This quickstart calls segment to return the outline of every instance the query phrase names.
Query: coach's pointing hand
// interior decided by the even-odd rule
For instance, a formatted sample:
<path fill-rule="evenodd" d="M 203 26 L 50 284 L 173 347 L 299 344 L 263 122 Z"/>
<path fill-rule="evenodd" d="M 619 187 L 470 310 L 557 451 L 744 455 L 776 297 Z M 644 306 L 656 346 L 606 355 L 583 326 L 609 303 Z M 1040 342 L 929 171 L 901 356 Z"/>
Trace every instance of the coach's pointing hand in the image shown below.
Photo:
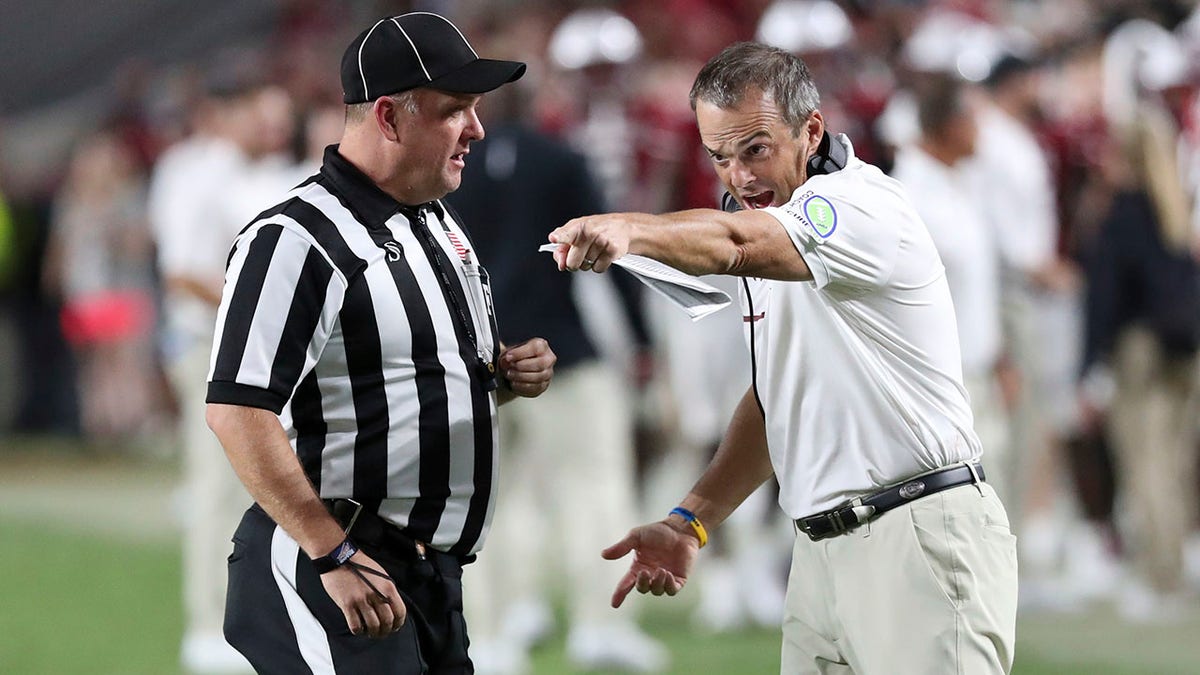
<path fill-rule="evenodd" d="M 573 219 L 549 234 L 549 242 L 563 244 L 553 255 L 560 271 L 588 271 L 605 272 L 614 261 L 628 253 L 633 232 L 632 218 L 641 214 L 626 214 L 619 213 L 589 216 Z"/>

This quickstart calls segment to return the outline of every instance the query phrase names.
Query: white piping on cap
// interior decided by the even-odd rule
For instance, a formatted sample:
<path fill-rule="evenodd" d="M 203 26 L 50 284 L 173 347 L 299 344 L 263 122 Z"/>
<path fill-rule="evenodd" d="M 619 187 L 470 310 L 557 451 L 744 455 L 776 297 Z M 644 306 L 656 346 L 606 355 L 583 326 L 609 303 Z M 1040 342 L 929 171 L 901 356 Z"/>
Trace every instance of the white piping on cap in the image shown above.
<path fill-rule="evenodd" d="M 435 13 L 424 11 L 418 11 L 416 12 L 410 12 L 409 15 L 415 15 L 417 14 L 433 16 L 447 23 L 458 32 L 459 36 L 472 52 L 476 59 L 480 58 L 463 34 L 453 23 L 443 16 Z"/>
<path fill-rule="evenodd" d="M 360 72 L 360 76 L 362 80 L 364 89 L 364 99 L 368 101 L 371 100 L 363 67 L 362 60 L 363 47 L 371 35 L 378 26 L 385 20 L 381 19 L 374 25 L 372 27 L 363 40 L 358 51 L 358 63 Z"/>
<path fill-rule="evenodd" d="M 433 78 L 430 75 L 423 62 L 423 60 L 418 50 L 413 42 L 404 29 L 394 16 L 391 20 L 398 28 L 409 43 L 418 59 L 418 61 L 428 81 L 432 81 Z"/>

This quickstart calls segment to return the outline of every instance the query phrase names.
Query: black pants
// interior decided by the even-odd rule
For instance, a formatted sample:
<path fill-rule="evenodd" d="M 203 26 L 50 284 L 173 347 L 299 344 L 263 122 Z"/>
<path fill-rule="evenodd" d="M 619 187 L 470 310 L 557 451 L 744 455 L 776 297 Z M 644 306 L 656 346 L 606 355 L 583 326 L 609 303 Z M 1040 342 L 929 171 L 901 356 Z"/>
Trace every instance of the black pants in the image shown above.
<path fill-rule="evenodd" d="M 257 504 L 248 509 L 233 537 L 234 550 L 229 559 L 229 580 L 224 627 L 225 638 L 262 674 L 343 673 L 461 675 L 475 672 L 467 653 L 468 642 L 462 610 L 461 563 L 452 556 L 431 552 L 426 561 L 417 560 L 410 551 L 390 551 L 362 542 L 355 542 L 388 572 L 395 581 L 407 608 L 407 619 L 402 629 L 382 639 L 351 635 L 342 612 L 326 592 L 307 555 L 283 532 Z"/>

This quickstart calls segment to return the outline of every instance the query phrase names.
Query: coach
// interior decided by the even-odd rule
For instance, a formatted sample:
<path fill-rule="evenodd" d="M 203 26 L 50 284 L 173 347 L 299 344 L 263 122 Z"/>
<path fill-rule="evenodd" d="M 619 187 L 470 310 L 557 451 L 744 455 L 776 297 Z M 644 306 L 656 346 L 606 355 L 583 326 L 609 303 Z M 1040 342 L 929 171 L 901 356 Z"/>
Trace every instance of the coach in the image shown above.
<path fill-rule="evenodd" d="M 603 554 L 614 559 L 636 550 L 633 564 L 613 596 L 617 606 L 631 590 L 673 595 L 682 587 L 708 532 L 773 473 L 779 480 L 781 506 L 797 526 L 783 625 L 782 673 L 900 674 L 1003 673 L 1012 666 L 1017 590 L 1015 543 L 1003 508 L 979 464 L 981 452 L 963 384 L 954 312 L 942 262 L 927 231 L 900 184 L 855 157 L 847 139 L 827 135 L 814 84 L 803 61 L 788 53 L 762 45 L 743 43 L 725 49 L 701 70 L 690 93 L 702 141 L 739 211 L 695 210 L 662 215 L 624 214 L 578 218 L 550 234 L 560 268 L 604 271 L 626 251 L 646 255 L 693 273 L 725 273 L 742 277 L 743 323 L 751 350 L 752 380 L 714 460 L 681 505 L 662 521 L 635 529 Z"/>
<path fill-rule="evenodd" d="M 541 338 L 505 349 L 498 344 L 487 278 L 465 232 L 440 199 L 458 187 L 469 144 L 485 135 L 475 111 L 482 94 L 522 76 L 522 63 L 480 59 L 453 23 L 433 13 L 417 12 L 378 21 L 352 41 L 341 62 L 347 124 L 340 144 L 328 148 L 320 171 L 255 220 L 233 243 L 217 324 L 208 395 L 208 421 L 254 500 L 234 535 L 225 623 L 226 638 L 262 673 L 472 673 L 462 612 L 461 568 L 481 547 L 489 525 L 495 483 L 498 405 L 515 396 L 536 397 L 549 386 L 555 357 Z"/>

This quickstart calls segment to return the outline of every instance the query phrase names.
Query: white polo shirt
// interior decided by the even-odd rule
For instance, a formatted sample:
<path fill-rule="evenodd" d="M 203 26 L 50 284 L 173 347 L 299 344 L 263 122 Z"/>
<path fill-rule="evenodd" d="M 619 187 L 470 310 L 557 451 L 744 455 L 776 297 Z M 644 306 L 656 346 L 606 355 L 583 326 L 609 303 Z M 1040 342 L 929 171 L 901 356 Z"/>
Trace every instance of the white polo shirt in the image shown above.
<path fill-rule="evenodd" d="M 851 155 L 845 170 L 809 178 L 783 207 L 763 209 L 781 222 L 813 273 L 814 282 L 790 282 L 746 278 L 741 293 L 745 333 L 751 348 L 755 391 L 763 408 L 770 456 L 781 487 L 780 506 L 792 518 L 810 515 L 913 475 L 979 456 L 980 449 L 962 380 L 960 354 L 952 302 L 943 267 L 930 236 L 899 183 L 856 158 L 844 134 L 837 138 Z"/>

